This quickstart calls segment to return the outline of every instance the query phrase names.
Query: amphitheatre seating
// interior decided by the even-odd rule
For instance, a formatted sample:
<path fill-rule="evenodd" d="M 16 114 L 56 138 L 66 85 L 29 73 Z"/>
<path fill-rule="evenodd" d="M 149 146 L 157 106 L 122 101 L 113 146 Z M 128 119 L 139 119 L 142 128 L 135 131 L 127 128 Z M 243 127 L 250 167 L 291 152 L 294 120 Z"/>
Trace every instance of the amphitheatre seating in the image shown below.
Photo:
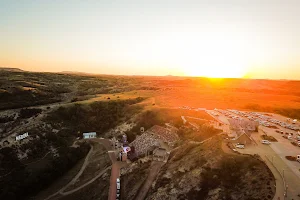
<path fill-rule="evenodd" d="M 170 146 L 174 146 L 173 145 L 179 138 L 175 131 L 172 129 L 167 129 L 160 126 L 155 125 L 149 129 L 141 135 L 136 138 L 129 146 L 133 146 L 138 156 L 141 155 L 145 154 L 150 151 L 154 150 L 155 148 L 160 146 L 159 140 L 160 140 L 166 143 Z"/>

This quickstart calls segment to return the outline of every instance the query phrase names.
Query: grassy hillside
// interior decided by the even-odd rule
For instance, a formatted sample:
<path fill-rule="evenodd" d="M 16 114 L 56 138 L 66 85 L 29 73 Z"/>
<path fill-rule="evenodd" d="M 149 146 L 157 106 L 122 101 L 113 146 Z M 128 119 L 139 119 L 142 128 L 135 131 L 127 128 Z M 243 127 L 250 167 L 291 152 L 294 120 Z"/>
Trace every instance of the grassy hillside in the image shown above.
<path fill-rule="evenodd" d="M 259 200 L 264 199 L 272 199 L 275 193 L 274 184 L 275 180 L 271 172 L 268 168 L 259 158 L 245 155 L 233 155 L 225 154 L 221 149 L 221 139 L 217 138 L 201 145 L 187 143 L 182 146 L 171 153 L 168 163 L 164 165 L 154 185 L 148 194 L 146 200 L 159 199 L 216 199 L 230 199 L 234 200 L 247 199 Z"/>

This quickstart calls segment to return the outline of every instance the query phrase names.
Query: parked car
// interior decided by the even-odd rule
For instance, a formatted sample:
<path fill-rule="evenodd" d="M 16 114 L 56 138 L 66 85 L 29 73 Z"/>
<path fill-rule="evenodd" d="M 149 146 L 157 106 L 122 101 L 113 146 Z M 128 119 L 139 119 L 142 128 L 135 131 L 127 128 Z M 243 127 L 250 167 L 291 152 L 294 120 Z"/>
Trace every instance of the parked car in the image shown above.
<path fill-rule="evenodd" d="M 238 145 L 237 143 L 235 147 L 237 148 L 244 149 L 245 147 L 245 145 L 243 144 L 238 143 Z"/>
<path fill-rule="evenodd" d="M 120 181 L 121 180 L 117 179 L 117 184 L 116 182 L 117 186 L 117 189 L 120 190 Z"/>
<path fill-rule="evenodd" d="M 261 143 L 264 144 L 270 144 L 272 143 L 268 140 L 262 140 Z"/>

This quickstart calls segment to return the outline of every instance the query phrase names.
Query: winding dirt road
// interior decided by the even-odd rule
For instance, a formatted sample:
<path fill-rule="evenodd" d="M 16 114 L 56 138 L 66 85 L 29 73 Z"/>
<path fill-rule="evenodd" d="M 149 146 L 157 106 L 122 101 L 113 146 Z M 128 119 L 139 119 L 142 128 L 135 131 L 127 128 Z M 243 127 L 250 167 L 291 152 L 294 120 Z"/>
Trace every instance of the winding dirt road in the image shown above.
<path fill-rule="evenodd" d="M 91 144 L 91 148 L 87 156 L 86 157 L 84 162 L 80 170 L 74 178 L 66 185 L 58 191 L 55 193 L 51 195 L 44 199 L 47 200 L 48 200 L 57 195 L 60 194 L 64 195 L 64 192 L 62 192 L 70 186 L 70 185 L 74 184 L 81 175 L 85 169 L 88 164 L 88 162 L 89 158 L 93 151 L 93 147 Z"/>

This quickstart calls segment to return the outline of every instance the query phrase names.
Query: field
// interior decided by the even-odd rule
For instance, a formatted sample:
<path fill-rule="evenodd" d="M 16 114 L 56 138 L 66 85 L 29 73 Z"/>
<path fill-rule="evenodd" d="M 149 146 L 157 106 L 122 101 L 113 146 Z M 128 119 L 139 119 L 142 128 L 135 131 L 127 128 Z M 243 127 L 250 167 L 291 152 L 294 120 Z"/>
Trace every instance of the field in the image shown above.
<path fill-rule="evenodd" d="M 284 112 L 284 109 L 300 109 L 300 81 L 272 80 L 229 79 L 216 79 L 184 77 L 153 77 L 131 76 L 120 76 L 69 74 L 39 73 L 31 73 L 23 71 L 19 72 L 6 71 L 2 70 L 0 74 L 3 78 L 0 82 L 0 95 L 2 102 L 0 102 L 0 109 L 21 107 L 33 105 L 41 105 L 49 103 L 69 101 L 75 102 L 79 100 L 90 99 L 90 101 L 109 100 L 108 97 L 112 100 L 118 99 L 142 97 L 148 97 L 148 103 L 154 104 L 159 107 L 172 107 L 186 106 L 212 109 L 216 107 L 221 108 L 252 109 L 271 111 L 275 110 Z"/>

